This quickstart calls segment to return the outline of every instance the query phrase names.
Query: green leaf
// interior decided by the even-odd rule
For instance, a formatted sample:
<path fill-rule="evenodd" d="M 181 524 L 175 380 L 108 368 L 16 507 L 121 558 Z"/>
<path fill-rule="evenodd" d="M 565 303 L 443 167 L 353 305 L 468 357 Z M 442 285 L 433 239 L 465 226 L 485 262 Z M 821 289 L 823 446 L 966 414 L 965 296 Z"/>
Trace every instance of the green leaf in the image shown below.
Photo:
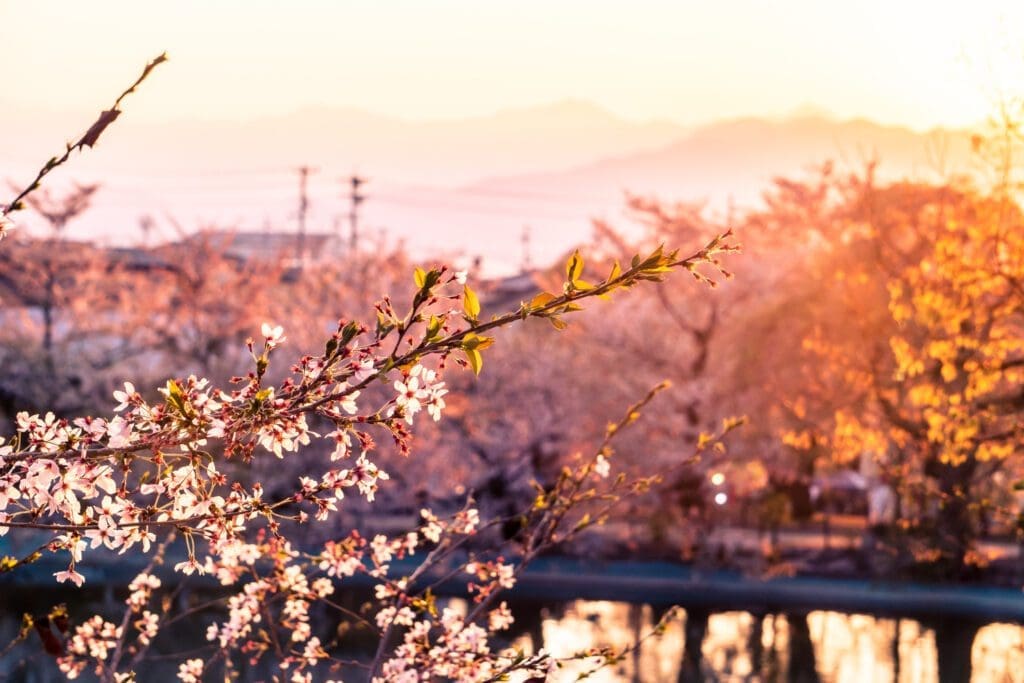
<path fill-rule="evenodd" d="M 430 289 L 434 287 L 439 281 L 441 276 L 441 271 L 437 269 L 432 269 L 428 271 L 425 277 L 425 288 Z"/>
<path fill-rule="evenodd" d="M 595 287 L 587 281 L 581 279 L 577 279 L 573 281 L 573 286 L 578 290 L 584 291 L 587 290 L 592 289 Z"/>
<path fill-rule="evenodd" d="M 483 361 L 482 356 L 478 350 L 474 348 L 470 349 L 463 349 L 470 366 L 474 370 L 475 375 L 479 375 L 482 368 Z"/>
<path fill-rule="evenodd" d="M 436 338 L 442 326 L 442 320 L 437 316 L 431 314 L 427 327 L 427 333 L 426 335 L 428 340 L 432 340 Z"/>
<path fill-rule="evenodd" d="M 341 346 L 347 346 L 351 340 L 355 338 L 359 332 L 360 327 L 358 323 L 353 321 L 345 325 L 342 331 Z"/>
<path fill-rule="evenodd" d="M 477 296 L 469 286 L 470 285 L 464 285 L 463 302 L 463 307 L 467 317 L 472 320 L 476 320 L 480 313 L 480 304 Z"/>
<path fill-rule="evenodd" d="M 377 323 L 376 336 L 378 339 L 382 339 L 388 335 L 391 331 L 395 329 L 395 323 L 394 319 L 387 316 L 381 311 L 377 310 Z"/>
<path fill-rule="evenodd" d="M 187 413 L 187 406 L 184 393 L 178 382 L 172 379 L 168 379 L 166 384 L 167 400 L 168 404 L 177 409 L 178 412 L 184 415 Z"/>
<path fill-rule="evenodd" d="M 541 292 L 532 299 L 530 303 L 530 308 L 541 308 L 556 298 L 556 296 L 548 292 Z"/>
<path fill-rule="evenodd" d="M 583 270 L 584 262 L 582 257 L 577 249 L 570 258 L 567 263 L 566 268 L 567 280 L 570 282 L 575 282 L 580 276 Z"/>
<path fill-rule="evenodd" d="M 426 274 L 422 268 L 416 267 L 414 271 L 414 279 L 416 287 L 423 290 L 426 280 Z"/>
<path fill-rule="evenodd" d="M 468 333 L 463 337 L 461 345 L 463 349 L 470 350 L 470 349 L 477 350 L 477 349 L 481 350 L 489 347 L 494 343 L 494 339 L 491 337 L 481 336 L 474 333 Z"/>

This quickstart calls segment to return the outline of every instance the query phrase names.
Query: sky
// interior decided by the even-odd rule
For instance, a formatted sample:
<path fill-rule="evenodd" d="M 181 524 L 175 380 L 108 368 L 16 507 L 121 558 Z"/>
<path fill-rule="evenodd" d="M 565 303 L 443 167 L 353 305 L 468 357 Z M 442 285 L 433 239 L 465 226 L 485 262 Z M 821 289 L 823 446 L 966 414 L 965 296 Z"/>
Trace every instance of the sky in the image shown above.
<path fill-rule="evenodd" d="M 128 243 L 140 241 L 142 217 L 155 220 L 154 239 L 166 240 L 201 227 L 296 230 L 296 166 L 307 163 L 318 169 L 309 182 L 311 230 L 343 231 L 349 206 L 339 186 L 354 171 L 371 178 L 363 219 L 370 230 L 401 240 L 416 254 L 480 249 L 496 272 L 518 268 L 523 229 L 532 230 L 535 260 L 549 259 L 587 238 L 594 216 L 624 223 L 623 190 L 723 205 L 755 201 L 774 174 L 793 174 L 825 159 L 877 151 L 872 141 L 837 138 L 830 128 L 806 145 L 770 132 L 750 140 L 715 137 L 715 143 L 644 160 L 645 152 L 667 149 L 704 123 L 748 116 L 782 120 L 796 112 L 826 113 L 839 120 L 863 118 L 920 132 L 983 123 L 998 98 L 1024 95 L 1024 3 L 1001 0 L 857 0 L 630 0 L 289 0 L 101 0 L 0 0 L 0 180 L 24 183 L 58 144 L 85 130 L 152 58 L 166 51 L 170 59 L 123 106 L 124 114 L 99 145 L 47 180 L 46 190 L 60 194 L 76 181 L 102 184 L 89 210 L 68 227 L 70 236 Z M 28 211 L 18 219 L 28 233 L 46 234 L 47 226 Z M 576 168 L 626 159 L 610 170 L 565 176 Z M 903 144 L 882 149 L 882 157 L 906 157 Z"/>
<path fill-rule="evenodd" d="M 311 106 L 354 107 L 411 120 L 459 118 L 573 98 L 590 101 L 630 120 L 666 119 L 688 125 L 742 115 L 780 116 L 809 105 L 843 118 L 862 117 L 919 129 L 966 126 L 985 118 L 1000 90 L 1016 91 L 1024 71 L 1024 4 L 1009 2 L 755 0 L 606 2 L 601 0 L 520 1 L 438 0 L 294 0 L 290 2 L 263 0 L 106 0 L 99 2 L 0 0 L 1 74 L 0 106 L 11 109 L 94 112 L 150 58 L 166 50 L 172 60 L 129 106 L 140 120 L 195 118 L 242 120 L 275 115 Z"/>

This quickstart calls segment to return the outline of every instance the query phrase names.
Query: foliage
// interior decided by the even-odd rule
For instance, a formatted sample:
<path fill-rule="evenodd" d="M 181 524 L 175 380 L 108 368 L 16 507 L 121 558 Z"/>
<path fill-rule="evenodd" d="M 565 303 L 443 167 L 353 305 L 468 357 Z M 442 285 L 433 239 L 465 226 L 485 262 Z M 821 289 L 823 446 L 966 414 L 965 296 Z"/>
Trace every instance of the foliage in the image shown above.
<path fill-rule="evenodd" d="M 835 467 L 867 460 L 878 473 L 878 481 L 896 488 L 901 497 L 896 520 L 909 532 L 925 534 L 917 556 L 940 564 L 945 575 L 961 575 L 983 518 L 995 512 L 992 502 L 999 476 L 1013 476 L 1020 447 L 1021 385 L 1024 352 L 1020 209 L 1010 196 L 997 187 L 986 192 L 962 182 L 941 186 L 906 183 L 878 184 L 870 167 L 864 175 L 847 178 L 827 176 L 806 185 L 783 183 L 770 211 L 754 219 L 764 229 L 803 231 L 805 241 L 817 240 L 808 262 L 793 271 L 799 285 L 783 290 L 793 326 L 781 328 L 789 342 L 776 338 L 771 347 L 790 354 L 788 360 L 766 367 L 787 408 L 777 421 L 784 442 L 810 466 Z M 800 215 L 801 225 L 788 223 L 792 215 Z"/>

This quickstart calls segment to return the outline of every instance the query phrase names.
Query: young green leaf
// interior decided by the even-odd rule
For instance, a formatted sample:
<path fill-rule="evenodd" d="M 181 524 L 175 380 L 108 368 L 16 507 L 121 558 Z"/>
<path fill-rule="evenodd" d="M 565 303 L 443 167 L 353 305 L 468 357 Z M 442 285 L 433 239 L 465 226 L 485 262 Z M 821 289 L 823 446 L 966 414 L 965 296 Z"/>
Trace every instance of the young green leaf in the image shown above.
<path fill-rule="evenodd" d="M 489 337 L 478 335 L 474 333 L 467 333 L 462 340 L 462 347 L 465 349 L 486 349 L 494 343 L 493 337 Z"/>
<path fill-rule="evenodd" d="M 584 262 L 582 257 L 577 249 L 570 258 L 567 263 L 566 268 L 567 280 L 570 282 L 575 282 L 582 274 Z"/>
<path fill-rule="evenodd" d="M 549 292 L 542 292 L 533 297 L 533 298 L 530 302 L 530 308 L 536 309 L 541 308 L 557 297 Z"/>
<path fill-rule="evenodd" d="M 481 353 L 477 349 L 473 348 L 471 349 L 463 349 L 471 368 L 477 376 L 480 374 L 482 367 L 483 361 Z"/>
<path fill-rule="evenodd" d="M 480 304 L 477 296 L 469 286 L 470 285 L 464 285 L 463 302 L 463 307 L 467 317 L 472 320 L 476 320 L 480 313 Z"/>

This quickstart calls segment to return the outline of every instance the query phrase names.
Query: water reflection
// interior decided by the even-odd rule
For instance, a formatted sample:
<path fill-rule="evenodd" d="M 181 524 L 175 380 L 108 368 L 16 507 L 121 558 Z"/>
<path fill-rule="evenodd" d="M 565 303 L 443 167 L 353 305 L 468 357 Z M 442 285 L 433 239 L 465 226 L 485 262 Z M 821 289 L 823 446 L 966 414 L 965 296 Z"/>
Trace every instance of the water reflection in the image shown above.
<path fill-rule="evenodd" d="M 1024 630 L 1020 625 L 995 623 L 981 626 L 956 622 L 926 624 L 910 619 L 876 618 L 868 615 L 818 611 L 802 614 L 753 614 L 741 611 L 710 614 L 691 609 L 682 621 L 672 622 L 662 637 L 647 639 L 631 656 L 587 679 L 606 683 L 680 681 L 822 681 L 832 683 L 962 681 L 1024 683 Z M 587 648 L 633 642 L 650 631 L 662 615 L 651 607 L 599 601 L 574 601 L 560 607 L 543 609 L 539 632 L 521 632 L 517 644 L 532 651 L 540 640 L 551 653 L 564 657 Z M 587 661 L 567 663 L 551 680 L 571 681 L 594 666 Z"/>

